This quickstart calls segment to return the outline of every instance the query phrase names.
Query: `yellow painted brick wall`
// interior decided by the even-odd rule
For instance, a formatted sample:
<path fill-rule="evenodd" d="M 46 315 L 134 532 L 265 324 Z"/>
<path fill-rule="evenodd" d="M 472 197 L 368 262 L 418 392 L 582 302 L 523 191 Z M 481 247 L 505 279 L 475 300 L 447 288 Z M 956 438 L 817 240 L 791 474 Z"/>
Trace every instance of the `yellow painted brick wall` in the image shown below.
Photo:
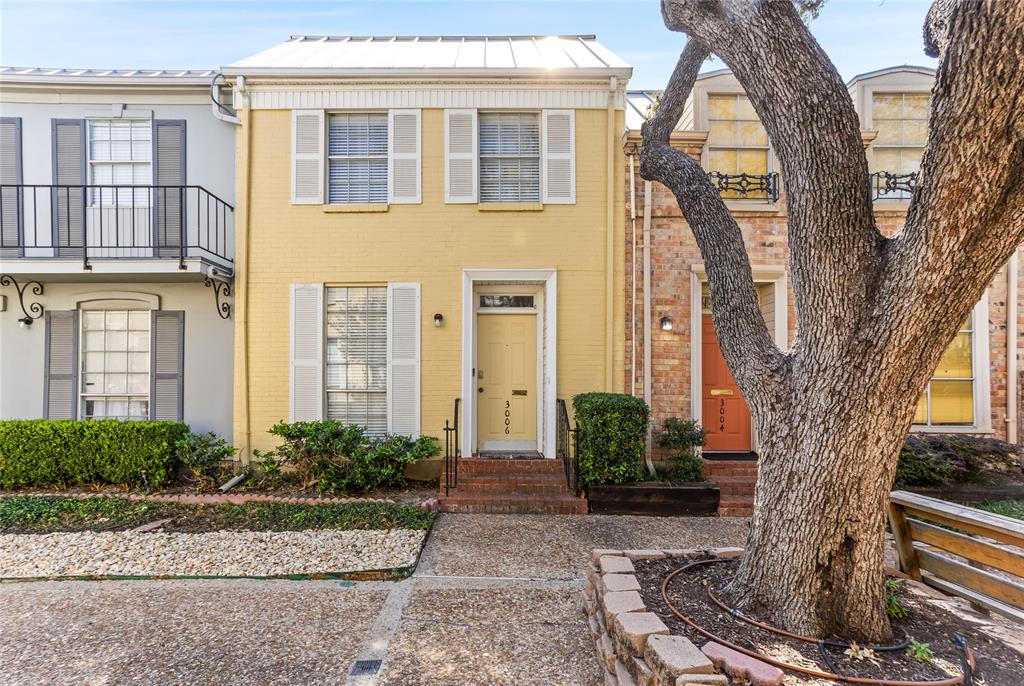
<path fill-rule="evenodd" d="M 237 297 L 243 300 L 239 326 L 247 326 L 249 365 L 247 380 L 241 360 L 245 336 L 236 337 L 236 409 L 247 399 L 251 445 L 245 434 L 245 411 L 235 411 L 235 443 L 243 448 L 269 448 L 275 442 L 265 429 L 289 415 L 290 284 L 297 283 L 349 284 L 416 282 L 421 283 L 421 432 L 442 438 L 445 419 L 451 416 L 453 399 L 460 394 L 462 269 L 471 268 L 555 268 L 558 274 L 557 396 L 568 399 L 580 392 L 605 389 L 606 224 L 608 123 L 606 110 L 576 111 L 576 205 L 546 205 L 542 211 L 481 211 L 477 205 L 444 204 L 443 109 L 427 109 L 422 111 L 422 205 L 392 205 L 387 212 L 326 213 L 321 206 L 290 205 L 290 110 L 251 111 L 251 135 L 239 134 L 240 146 L 249 140 L 248 242 L 239 252 L 247 261 L 239 266 Z M 614 253 L 613 390 L 621 390 L 623 350 L 623 204 L 621 193 L 624 156 L 615 136 Z M 435 329 L 432 318 L 436 312 L 444 314 L 444 327 Z M 623 112 L 617 111 L 614 131 L 623 131 Z M 246 180 L 239 169 L 240 192 Z"/>

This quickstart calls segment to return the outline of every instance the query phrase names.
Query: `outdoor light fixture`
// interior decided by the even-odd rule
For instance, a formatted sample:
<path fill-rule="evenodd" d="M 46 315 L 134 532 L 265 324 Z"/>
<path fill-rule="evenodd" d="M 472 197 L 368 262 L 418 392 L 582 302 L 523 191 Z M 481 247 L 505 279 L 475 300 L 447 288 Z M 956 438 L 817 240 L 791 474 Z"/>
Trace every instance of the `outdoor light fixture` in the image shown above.
<path fill-rule="evenodd" d="M 671 318 L 666 316 L 662 316 L 660 320 L 660 328 L 664 331 L 671 331 L 673 328 L 673 322 Z"/>
<path fill-rule="evenodd" d="M 435 328 L 441 328 L 443 320 L 443 315 L 440 313 L 434 313 L 433 318 Z"/>
<path fill-rule="evenodd" d="M 20 328 L 26 328 L 32 325 L 33 319 L 27 316 L 19 319 L 18 320 Z"/>

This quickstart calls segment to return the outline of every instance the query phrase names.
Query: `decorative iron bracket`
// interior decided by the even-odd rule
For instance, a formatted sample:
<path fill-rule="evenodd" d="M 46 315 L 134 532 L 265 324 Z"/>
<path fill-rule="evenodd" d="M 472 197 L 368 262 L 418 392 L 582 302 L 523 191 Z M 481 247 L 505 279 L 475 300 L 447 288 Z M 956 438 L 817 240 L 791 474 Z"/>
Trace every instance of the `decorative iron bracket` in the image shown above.
<path fill-rule="evenodd" d="M 204 280 L 204 286 L 213 288 L 215 296 L 216 309 L 220 317 L 225 320 L 231 318 L 231 304 L 225 300 L 221 301 L 222 297 L 226 298 L 231 296 L 231 287 L 228 282 L 214 279 L 207 277 Z"/>
<path fill-rule="evenodd" d="M 0 276 L 0 287 L 13 285 L 17 291 L 20 306 L 24 316 L 17 321 L 26 326 L 31 325 L 33 321 L 42 317 L 44 313 L 44 307 L 38 302 L 30 302 L 26 307 L 25 298 L 25 292 L 31 286 L 31 291 L 34 296 L 42 296 L 44 292 L 44 287 L 39 281 L 28 281 L 20 286 L 15 278 L 7 274 L 0 275 Z"/>

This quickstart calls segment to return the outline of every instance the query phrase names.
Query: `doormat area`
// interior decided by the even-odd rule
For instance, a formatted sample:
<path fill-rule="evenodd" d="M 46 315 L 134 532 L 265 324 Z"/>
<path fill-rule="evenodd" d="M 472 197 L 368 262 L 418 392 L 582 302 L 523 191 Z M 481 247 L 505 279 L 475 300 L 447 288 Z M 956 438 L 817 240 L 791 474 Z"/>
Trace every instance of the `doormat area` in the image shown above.
<path fill-rule="evenodd" d="M 508 460 L 541 460 L 546 459 L 541 453 L 534 451 L 483 451 L 474 457 L 481 459 Z"/>

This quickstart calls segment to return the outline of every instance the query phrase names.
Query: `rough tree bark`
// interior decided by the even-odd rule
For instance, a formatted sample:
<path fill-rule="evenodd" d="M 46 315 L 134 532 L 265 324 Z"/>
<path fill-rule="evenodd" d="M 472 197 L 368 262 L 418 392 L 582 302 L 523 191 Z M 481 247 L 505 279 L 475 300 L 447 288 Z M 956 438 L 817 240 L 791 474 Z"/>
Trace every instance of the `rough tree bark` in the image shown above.
<path fill-rule="evenodd" d="M 837 635 L 864 641 L 882 641 L 891 633 L 884 606 L 883 549 L 886 506 L 900 448 L 912 422 L 918 398 L 958 328 L 997 271 L 1024 237 L 1024 3 L 999 0 L 938 0 L 925 23 L 925 48 L 940 59 L 930 115 L 928 144 L 904 229 L 887 239 L 876 228 L 858 120 L 845 85 L 790 0 L 662 0 L 662 11 L 667 27 L 689 38 L 655 115 L 644 125 L 640 176 L 665 184 L 674 194 L 702 252 L 712 298 L 712 312 L 723 354 L 751 409 L 761 443 L 756 502 L 746 554 L 728 594 L 739 607 L 762 609 L 781 626 L 813 636 Z M 670 134 L 709 52 L 720 58 L 742 83 L 772 141 L 786 187 L 791 271 L 799 334 L 791 350 L 777 350 L 761 316 L 740 229 L 697 161 L 669 146 Z"/>

